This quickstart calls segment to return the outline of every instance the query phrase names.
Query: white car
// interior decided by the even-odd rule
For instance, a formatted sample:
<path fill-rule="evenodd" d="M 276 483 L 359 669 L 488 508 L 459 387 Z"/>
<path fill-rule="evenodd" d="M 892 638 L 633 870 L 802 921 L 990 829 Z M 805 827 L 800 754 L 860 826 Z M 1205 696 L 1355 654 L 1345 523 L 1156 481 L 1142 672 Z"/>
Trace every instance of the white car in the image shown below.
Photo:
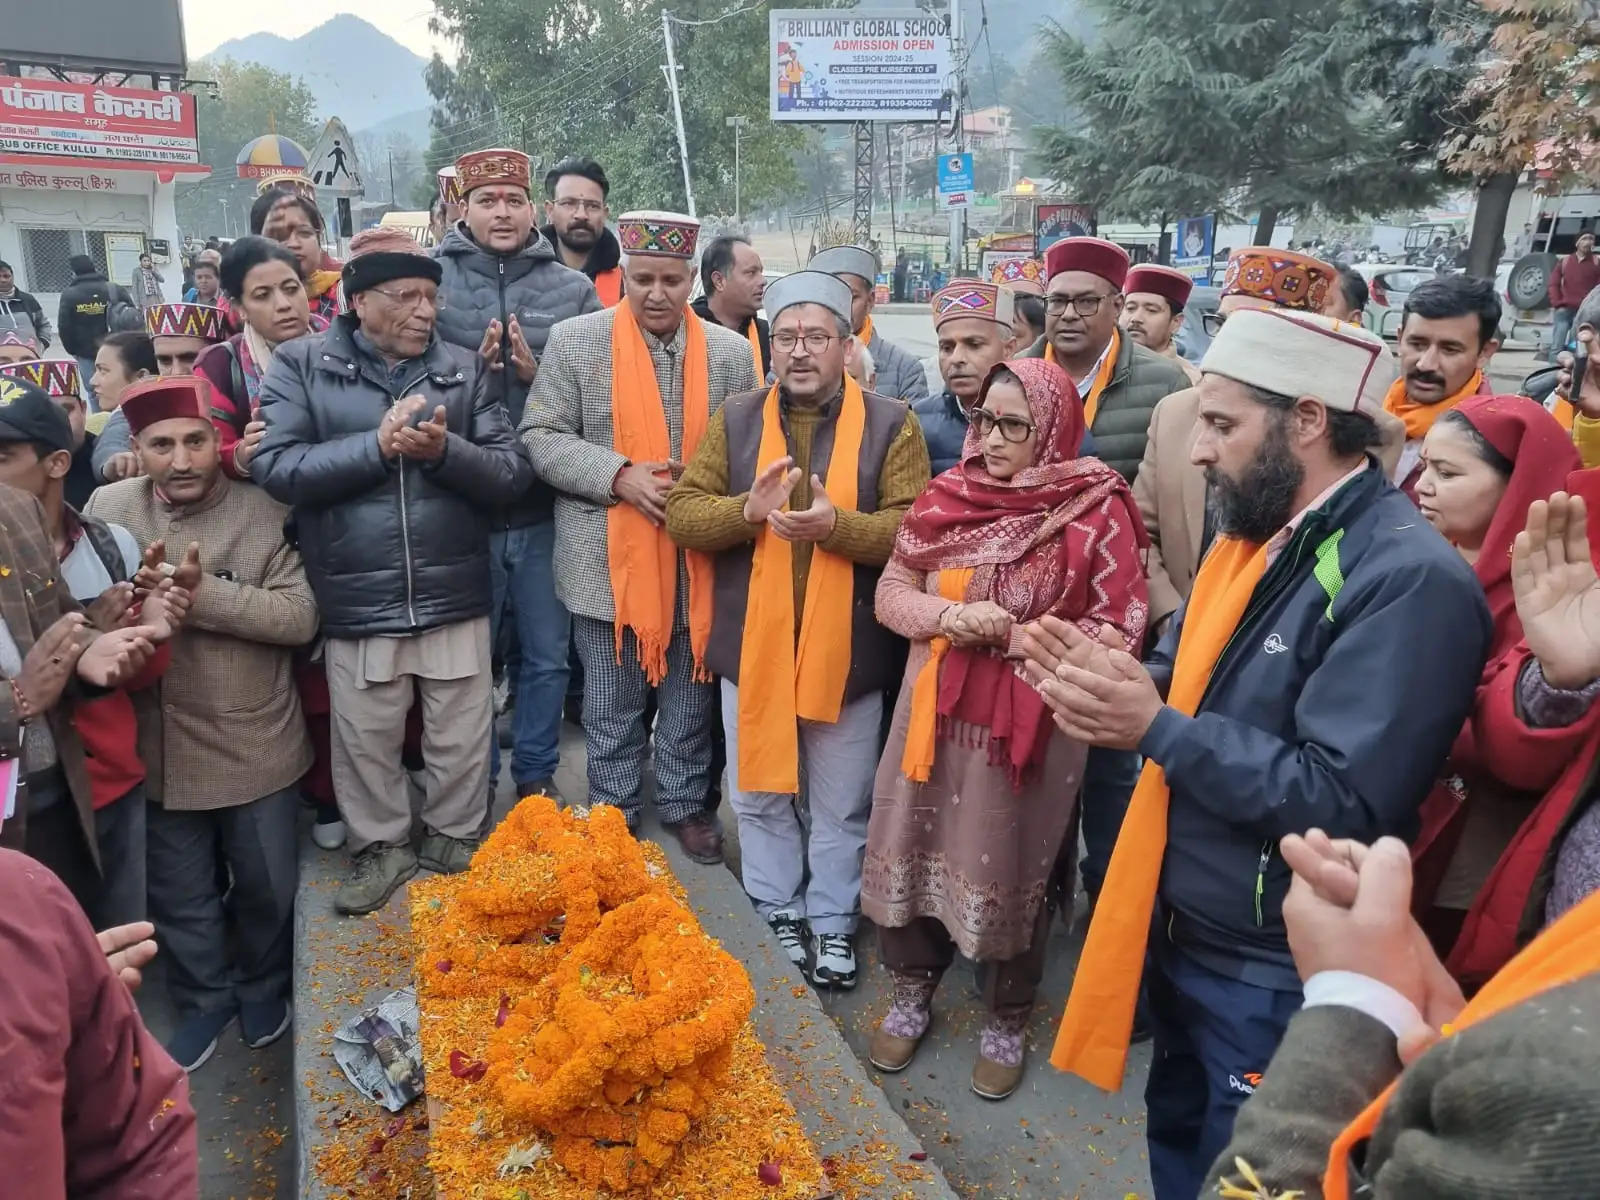
<path fill-rule="evenodd" d="M 1406 300 L 1412 290 L 1437 274 L 1434 268 L 1391 263 L 1356 263 L 1351 268 L 1366 280 L 1370 293 L 1363 315 L 1363 326 L 1385 338 L 1397 338 L 1403 319 L 1403 311 Z"/>

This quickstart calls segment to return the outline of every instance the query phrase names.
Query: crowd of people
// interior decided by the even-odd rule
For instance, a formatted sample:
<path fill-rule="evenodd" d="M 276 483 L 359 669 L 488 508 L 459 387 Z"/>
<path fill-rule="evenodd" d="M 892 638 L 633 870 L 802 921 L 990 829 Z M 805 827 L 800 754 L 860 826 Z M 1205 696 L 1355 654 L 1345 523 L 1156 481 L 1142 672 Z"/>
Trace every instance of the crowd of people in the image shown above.
<path fill-rule="evenodd" d="M 636 832 L 652 817 L 695 863 L 721 862 L 725 819 L 737 827 L 742 886 L 797 970 L 819 989 L 855 987 L 860 916 L 873 922 L 892 999 L 868 1046 L 882 1072 L 912 1064 L 957 951 L 980 964 L 986 1017 L 973 1054 L 972 1090 L 998 1101 L 1020 1086 L 1052 919 L 1083 883 L 1092 916 L 1051 1062 L 1109 1090 L 1119 1088 L 1130 1041 L 1154 1038 L 1146 1096 L 1151 1174 L 1159 1200 L 1249 1186 L 1391 1196 L 1451 1176 L 1455 1141 L 1489 1154 L 1510 1135 L 1464 1115 L 1428 1156 L 1404 1136 L 1437 1089 L 1460 1086 L 1448 1043 L 1492 1059 L 1521 1037 L 1553 1039 L 1592 1007 L 1600 854 L 1600 590 L 1588 543 L 1589 468 L 1600 464 L 1600 364 L 1584 355 L 1547 406 L 1490 387 L 1500 307 L 1491 282 L 1445 275 L 1411 292 L 1395 351 L 1359 324 L 1359 278 L 1303 253 L 1253 246 L 1232 253 L 1202 362 L 1175 350 L 1191 280 L 1092 236 L 945 286 L 931 300 L 941 385 L 873 323 L 880 264 L 870 247 L 833 246 L 771 283 L 755 246 L 670 211 L 609 212 L 610 180 L 598 162 L 567 158 L 543 178 L 543 226 L 527 156 L 490 148 L 441 172 L 433 252 L 396 229 L 365 230 L 336 263 L 304 181 L 270 181 L 252 210 L 251 234 L 195 261 L 192 293 L 168 303 L 144 265 L 125 291 L 83 263 L 59 325 L 70 359 L 47 359 L 43 316 L 0 348 L 0 763 L 10 778 L 0 869 L 8 945 L 73 977 L 16 976 L 0 1026 L 49 1059 L 58 1153 L 31 1164 L 78 1195 L 94 1077 L 68 1048 L 92 1031 L 146 1064 L 118 1083 L 137 1132 L 104 1149 L 125 1169 L 170 1172 L 195 1134 L 183 1083 L 233 1025 L 257 1049 L 288 1030 L 299 810 L 310 805 L 315 844 L 350 856 L 336 911 L 374 913 L 417 871 L 461 872 L 492 825 L 502 758 L 496 708 L 510 704 L 509 775 L 517 793 L 556 796 L 564 713 L 582 727 L 588 803 L 617 806 Z M 149 920 L 179 1022 L 164 1052 L 148 1044 L 106 953 L 147 961 Z M 1530 1153 L 1507 1178 L 1567 1178 L 1572 1162 Z M 1518 1131 L 1554 1122 L 1550 1105 L 1509 1097 Z M 1600 331 L 1599 287 L 1572 314 L 1583 347 Z M 125 303 L 142 310 L 140 331 L 115 328 Z M 84 1000 L 42 1007 L 42 987 Z"/>

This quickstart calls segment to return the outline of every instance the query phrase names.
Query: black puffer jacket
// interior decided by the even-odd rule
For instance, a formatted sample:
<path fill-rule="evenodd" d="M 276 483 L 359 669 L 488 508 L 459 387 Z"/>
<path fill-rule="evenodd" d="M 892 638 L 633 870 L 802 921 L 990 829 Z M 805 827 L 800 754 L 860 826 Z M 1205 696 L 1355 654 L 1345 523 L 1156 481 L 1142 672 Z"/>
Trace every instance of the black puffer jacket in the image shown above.
<path fill-rule="evenodd" d="M 94 356 L 107 335 L 110 311 L 116 304 L 131 303 L 131 297 L 120 286 L 110 283 L 103 271 L 74 276 L 73 282 L 60 294 L 57 329 L 63 348 L 76 357 L 88 358 Z"/>
<path fill-rule="evenodd" d="M 356 345 L 354 315 L 344 315 L 327 330 L 280 346 L 263 381 L 260 408 L 268 429 L 252 465 L 252 477 L 274 497 L 294 507 L 293 521 L 327 636 L 345 638 L 418 632 L 486 615 L 491 605 L 488 542 L 492 511 L 528 490 L 534 471 L 473 355 L 435 340 L 424 357 L 393 378 L 381 360 Z M 375 430 L 397 399 L 415 394 L 427 397 L 426 418 L 438 404 L 446 407 L 449 433 L 445 455 L 436 465 L 382 458 Z"/>
<path fill-rule="evenodd" d="M 499 320 L 504 329 L 513 313 L 535 359 L 542 358 L 551 328 L 556 322 L 601 308 L 594 285 L 586 275 L 561 264 L 551 243 L 534 229 L 528 244 L 512 255 L 500 255 L 484 249 L 472 239 L 464 221 L 456 223 L 433 254 L 444 268 L 439 293 L 445 305 L 438 318 L 438 334 L 444 341 L 475 353 L 491 320 Z M 488 376 L 491 393 L 503 404 L 513 429 L 520 423 L 530 390 L 519 382 L 511 362 L 509 338 L 501 338 L 502 370 Z M 554 493 L 540 481 L 499 516 L 503 527 L 518 527 L 551 518 Z"/>

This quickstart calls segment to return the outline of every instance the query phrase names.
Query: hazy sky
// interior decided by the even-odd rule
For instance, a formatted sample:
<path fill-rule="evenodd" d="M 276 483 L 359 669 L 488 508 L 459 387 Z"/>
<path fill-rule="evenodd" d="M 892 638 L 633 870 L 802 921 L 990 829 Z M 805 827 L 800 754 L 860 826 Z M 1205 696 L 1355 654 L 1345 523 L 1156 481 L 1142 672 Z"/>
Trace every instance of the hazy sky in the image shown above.
<path fill-rule="evenodd" d="M 358 15 L 425 58 L 434 48 L 426 25 L 434 10 L 429 0 L 298 0 L 294 4 L 269 6 L 256 4 L 219 2 L 215 0 L 182 0 L 188 54 L 191 58 L 200 57 L 227 40 L 267 29 L 287 38 L 296 37 L 342 12 Z"/>

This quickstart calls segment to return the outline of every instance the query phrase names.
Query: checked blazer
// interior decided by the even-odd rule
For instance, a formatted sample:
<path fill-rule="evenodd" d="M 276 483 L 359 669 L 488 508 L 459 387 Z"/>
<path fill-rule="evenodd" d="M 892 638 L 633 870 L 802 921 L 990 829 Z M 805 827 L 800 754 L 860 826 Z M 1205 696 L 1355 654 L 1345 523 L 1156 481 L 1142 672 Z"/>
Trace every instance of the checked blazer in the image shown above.
<path fill-rule="evenodd" d="M 556 489 L 554 569 L 558 596 L 572 614 L 609 622 L 615 616 L 607 553 L 607 509 L 618 501 L 612 492 L 613 481 L 629 460 L 613 448 L 612 403 L 612 337 L 614 308 L 565 320 L 553 328 L 518 431 L 540 477 Z M 707 340 L 709 411 L 715 414 L 726 398 L 758 387 L 750 347 L 745 337 L 686 313 L 684 321 L 701 321 Z M 655 368 L 675 461 L 686 462 L 682 441 L 684 327 L 664 342 L 641 329 Z M 680 553 L 679 617 L 683 614 L 687 585 Z"/>

